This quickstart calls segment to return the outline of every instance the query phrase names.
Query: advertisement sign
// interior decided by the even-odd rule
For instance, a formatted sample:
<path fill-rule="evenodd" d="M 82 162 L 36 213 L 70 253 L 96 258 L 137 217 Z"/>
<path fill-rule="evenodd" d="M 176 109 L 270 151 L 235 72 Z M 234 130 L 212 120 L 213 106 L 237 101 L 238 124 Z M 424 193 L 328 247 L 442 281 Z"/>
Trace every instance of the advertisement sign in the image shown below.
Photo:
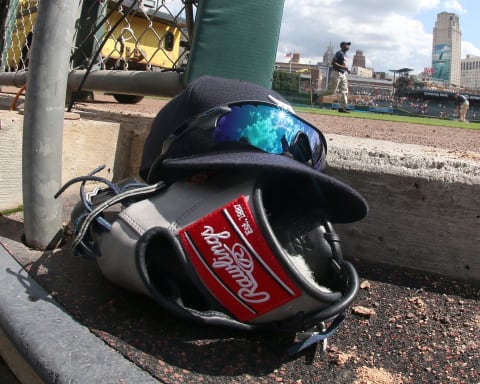
<path fill-rule="evenodd" d="M 434 47 L 432 62 L 433 70 L 433 78 L 439 80 L 446 81 L 450 81 L 451 65 L 451 46 L 448 44 L 439 44 Z"/>

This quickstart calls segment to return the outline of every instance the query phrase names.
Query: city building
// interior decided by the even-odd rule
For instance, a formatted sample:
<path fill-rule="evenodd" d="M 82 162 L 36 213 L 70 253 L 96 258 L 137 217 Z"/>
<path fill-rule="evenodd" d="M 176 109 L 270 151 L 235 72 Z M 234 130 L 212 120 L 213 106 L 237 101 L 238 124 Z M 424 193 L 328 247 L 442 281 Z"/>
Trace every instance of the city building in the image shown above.
<path fill-rule="evenodd" d="M 432 69 L 433 67 L 432 81 L 442 83 L 446 86 L 460 86 L 461 82 L 461 39 L 462 35 L 458 15 L 446 12 L 442 12 L 437 15 L 437 19 L 433 31 L 432 58 Z"/>
<path fill-rule="evenodd" d="M 276 62 L 274 68 L 277 71 L 295 73 L 300 76 L 300 89 L 297 91 L 304 92 L 309 92 L 317 89 L 321 87 L 322 75 L 318 65 L 304 64 L 300 64 L 300 54 L 297 53 L 298 62 L 293 62 L 293 60 L 286 63 L 282 62 Z"/>
<path fill-rule="evenodd" d="M 330 42 L 323 56 L 323 60 L 322 64 L 326 66 L 329 66 L 331 62 L 335 55 L 334 49 L 332 43 Z"/>
<path fill-rule="evenodd" d="M 293 52 L 293 53 L 292 57 L 290 61 L 293 63 L 299 63 L 300 61 L 300 53 L 297 52 Z"/>
<path fill-rule="evenodd" d="M 467 57 L 461 60 L 461 86 L 468 90 L 480 90 L 480 56 L 475 56 L 467 55 Z"/>
<path fill-rule="evenodd" d="M 357 50 L 353 58 L 352 67 L 366 68 L 366 62 L 365 57 L 362 50 Z"/>
<path fill-rule="evenodd" d="M 301 63 L 300 54 L 296 53 L 295 61 L 291 60 L 288 62 L 275 62 L 275 71 L 295 73 L 300 76 L 299 92 L 315 92 L 328 86 L 329 63 L 334 54 L 331 43 L 324 54 L 324 62 L 314 65 Z M 352 73 L 348 75 L 349 83 L 349 94 L 351 99 L 379 97 L 382 98 L 387 98 L 392 95 L 393 87 L 392 79 L 387 77 L 385 73 L 374 72 L 370 69 L 359 67 L 352 67 Z M 336 98 L 335 94 L 332 98 Z"/>
<path fill-rule="evenodd" d="M 368 78 L 373 78 L 373 71 L 372 69 L 354 65 L 351 69 L 352 74 L 359 75 L 357 76 Z"/>

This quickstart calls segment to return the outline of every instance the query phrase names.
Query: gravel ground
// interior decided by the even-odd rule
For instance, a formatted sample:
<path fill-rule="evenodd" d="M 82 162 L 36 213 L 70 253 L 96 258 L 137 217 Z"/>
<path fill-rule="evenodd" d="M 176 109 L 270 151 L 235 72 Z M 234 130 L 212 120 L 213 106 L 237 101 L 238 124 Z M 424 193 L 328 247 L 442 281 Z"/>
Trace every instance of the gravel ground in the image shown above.
<path fill-rule="evenodd" d="M 101 274 L 95 263 L 74 257 L 70 254 L 68 237 L 63 248 L 50 252 L 27 251 L 21 246 L 22 218 L 19 214 L 0 218 L 0 239 L 32 276 L 73 316 L 108 344 L 163 383 L 284 383 L 301 384 L 325 382 L 342 384 L 461 383 L 480 384 L 480 344 L 478 338 L 480 331 L 480 287 L 429 275 L 353 260 L 361 278 L 361 289 L 342 326 L 330 339 L 326 352 L 310 350 L 290 358 L 286 352 L 294 339 L 294 335 L 278 335 L 266 333 L 251 334 L 204 327 L 194 326 L 170 315 L 162 310 L 148 298 L 127 292 L 108 283 Z"/>
<path fill-rule="evenodd" d="M 458 151 L 467 151 L 480 152 L 480 124 L 472 123 L 477 129 L 453 129 L 445 127 L 415 124 L 409 124 L 354 118 L 343 115 L 335 116 L 301 113 L 302 117 L 313 124 L 325 133 L 340 134 L 355 137 L 362 137 L 404 143 L 430 146 Z M 118 120 L 118 113 L 141 117 L 153 117 L 167 101 L 156 99 L 145 99 L 137 105 L 123 105 L 115 102 L 111 96 L 95 94 L 95 103 L 76 103 L 76 110 L 90 110 L 107 111 L 112 114 L 111 119 Z"/>
<path fill-rule="evenodd" d="M 308 350 L 299 356 L 289 357 L 285 351 L 292 343 L 293 335 L 249 334 L 193 326 L 170 316 L 148 299 L 124 291 L 107 283 L 94 263 L 73 257 L 70 253 L 68 237 L 62 249 L 43 253 L 26 250 L 21 243 L 22 214 L 0 217 L 0 241 L 6 245 L 42 286 L 60 302 L 66 310 L 107 343 L 162 382 L 169 383 L 283 383 L 301 384 L 326 382 L 343 384 L 454 383 L 480 384 L 480 287 L 431 275 L 352 260 L 361 277 L 362 288 L 343 325 L 330 340 L 327 352 Z M 480 131 L 391 123 L 343 117 L 306 114 L 302 115 L 325 132 L 440 147 L 457 151 L 480 151 Z M 118 121 L 126 121 L 125 115 L 141 118 L 152 118 L 165 101 L 145 99 L 138 105 L 120 105 L 108 96 L 97 95 L 95 103 L 78 103 L 77 109 L 93 111 Z M 66 213 L 70 203 L 66 202 Z"/>

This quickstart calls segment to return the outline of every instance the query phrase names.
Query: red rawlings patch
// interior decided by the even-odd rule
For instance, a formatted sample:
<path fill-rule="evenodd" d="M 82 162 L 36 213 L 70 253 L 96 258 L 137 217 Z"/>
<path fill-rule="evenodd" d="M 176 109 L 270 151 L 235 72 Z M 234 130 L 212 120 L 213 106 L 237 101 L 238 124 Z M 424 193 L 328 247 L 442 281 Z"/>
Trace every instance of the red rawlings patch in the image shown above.
<path fill-rule="evenodd" d="M 213 295 L 239 320 L 244 322 L 260 316 L 292 300 L 300 295 L 300 291 L 293 283 L 277 260 L 258 227 L 248 205 L 246 198 L 242 196 L 191 224 L 180 231 L 180 237 L 187 254 L 201 279 Z"/>

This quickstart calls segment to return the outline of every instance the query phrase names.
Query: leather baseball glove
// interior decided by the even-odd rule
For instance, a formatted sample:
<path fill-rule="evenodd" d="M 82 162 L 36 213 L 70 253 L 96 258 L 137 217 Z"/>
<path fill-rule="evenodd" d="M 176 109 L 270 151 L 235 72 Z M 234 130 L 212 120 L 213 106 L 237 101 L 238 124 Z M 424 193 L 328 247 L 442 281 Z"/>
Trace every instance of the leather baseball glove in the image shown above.
<path fill-rule="evenodd" d="M 82 200 L 71 213 L 74 230 L 73 247 L 75 254 L 95 259 L 106 278 L 122 287 L 147 295 L 169 312 L 194 322 L 243 330 L 265 329 L 283 332 L 307 332 L 308 338 L 291 349 L 293 353 L 328 337 L 343 320 L 342 314 L 357 295 L 359 280 L 353 265 L 343 259 L 339 239 L 329 219 L 328 203 L 309 179 L 293 174 L 261 172 L 218 172 L 204 173 L 166 185 L 162 182 L 150 186 L 130 179 L 115 184 L 94 175 L 95 171 L 88 176 L 71 180 L 58 194 L 74 182 L 82 182 L 81 189 Z M 91 180 L 107 184 L 104 188 L 85 193 L 85 183 Z"/>

